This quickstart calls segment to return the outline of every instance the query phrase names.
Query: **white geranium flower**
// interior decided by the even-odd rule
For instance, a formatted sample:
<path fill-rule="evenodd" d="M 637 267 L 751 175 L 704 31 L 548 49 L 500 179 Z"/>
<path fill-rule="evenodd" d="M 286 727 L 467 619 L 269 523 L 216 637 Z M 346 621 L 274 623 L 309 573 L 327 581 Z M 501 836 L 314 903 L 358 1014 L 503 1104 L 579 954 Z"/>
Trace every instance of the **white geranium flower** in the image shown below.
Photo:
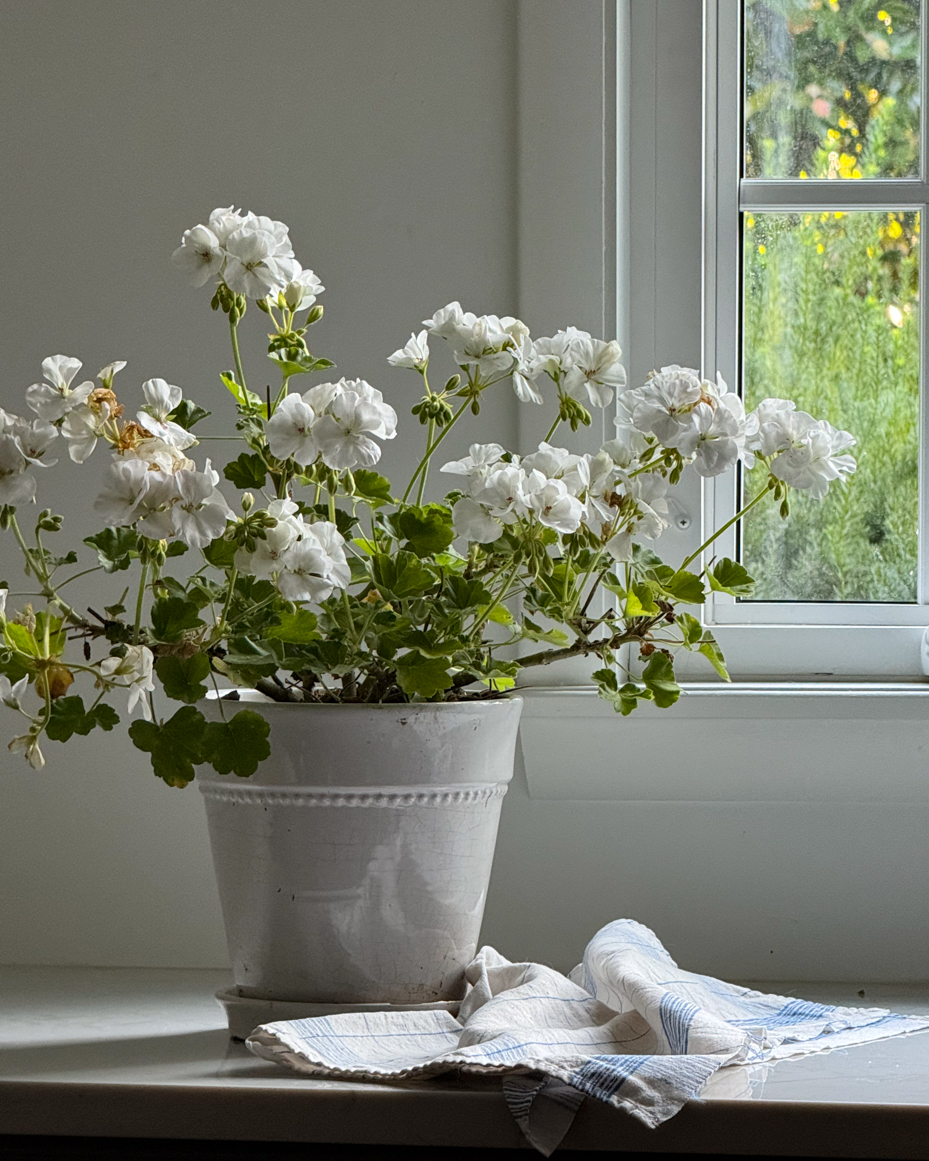
<path fill-rule="evenodd" d="M 384 416 L 380 407 L 353 392 L 347 392 L 332 399 L 325 413 L 314 424 L 313 435 L 323 460 L 327 466 L 336 470 L 350 470 L 357 467 L 370 468 L 380 459 L 381 449 L 369 436 L 381 434 L 385 426 Z"/>
<path fill-rule="evenodd" d="M 304 525 L 315 538 L 326 553 L 330 560 L 329 576 L 337 588 L 345 588 L 351 583 L 351 570 L 346 558 L 344 550 L 345 539 L 339 532 L 336 525 L 329 521 L 317 521 L 311 525 Z"/>
<path fill-rule="evenodd" d="M 70 385 L 83 364 L 77 359 L 61 355 L 47 357 L 42 363 L 42 371 L 46 381 L 34 384 L 27 388 L 26 399 L 28 406 L 45 421 L 54 422 L 62 418 L 71 409 L 84 403 L 94 388 L 93 382 L 88 380 L 73 388 Z"/>
<path fill-rule="evenodd" d="M 214 209 L 208 220 L 208 228 L 216 238 L 219 245 L 224 248 L 230 236 L 242 227 L 246 221 L 246 217 L 241 211 L 237 211 L 230 207 Z"/>
<path fill-rule="evenodd" d="M 542 404 L 544 400 L 541 392 L 535 384 L 535 380 L 541 373 L 536 364 L 536 353 L 534 344 L 527 333 L 520 338 L 515 354 L 516 358 L 512 382 L 514 390 L 520 402 L 531 402 L 535 404 Z"/>
<path fill-rule="evenodd" d="M 146 462 L 135 457 L 117 457 L 110 462 L 104 476 L 104 489 L 93 503 L 94 510 L 108 526 L 129 526 L 135 521 L 137 507 L 148 485 L 149 470 Z"/>
<path fill-rule="evenodd" d="M 148 700 L 143 694 L 154 691 L 155 686 L 152 674 L 154 657 L 150 650 L 144 646 L 125 646 L 125 657 L 111 656 L 100 662 L 97 667 L 100 674 L 99 683 L 105 686 L 126 686 L 128 693 L 127 711 L 131 714 L 139 702 L 144 716 L 150 722 L 152 715 Z"/>
<path fill-rule="evenodd" d="M 175 474 L 150 468 L 145 476 L 143 489 L 132 515 L 140 534 L 151 540 L 167 540 L 175 536 L 175 522 L 172 507 L 179 497 Z"/>
<path fill-rule="evenodd" d="M 336 587 L 344 588 L 351 576 L 340 545 L 335 543 L 335 538 L 344 543 L 332 525 L 318 534 L 315 525 L 306 525 L 304 535 L 285 552 L 282 559 L 283 567 L 277 578 L 278 589 L 285 598 L 292 601 L 310 601 L 319 602 L 326 599 Z M 339 559 L 334 559 L 324 547 L 321 536 L 336 549 Z"/>
<path fill-rule="evenodd" d="M 22 707 L 22 699 L 27 691 L 29 679 L 27 674 L 13 685 L 5 675 L 0 675 L 0 701 L 9 708 L 19 711 Z"/>
<path fill-rule="evenodd" d="M 317 417 L 312 406 L 300 394 L 290 393 L 280 402 L 266 426 L 266 434 L 270 453 L 278 459 L 294 458 L 299 465 L 306 467 L 314 462 L 319 451 L 312 429 Z"/>
<path fill-rule="evenodd" d="M 818 499 L 822 499 L 827 493 L 832 482 L 853 473 L 858 465 L 851 455 L 841 454 L 857 442 L 850 433 L 836 429 L 825 420 L 815 422 L 799 443 L 780 453 L 771 464 L 771 473 L 792 487 L 809 492 Z"/>
<path fill-rule="evenodd" d="M 30 422 L 16 417 L 8 429 L 25 459 L 33 464 L 47 467 L 54 466 L 58 459 L 43 459 L 50 445 L 58 436 L 58 431 L 55 426 L 38 419 Z"/>
<path fill-rule="evenodd" d="M 190 547 L 201 549 L 222 535 L 232 514 L 225 500 L 215 487 L 220 477 L 207 459 L 203 472 L 180 470 L 172 479 L 177 492 L 177 498 L 171 509 L 174 533 Z"/>
<path fill-rule="evenodd" d="M 694 467 L 698 474 L 705 478 L 715 477 L 731 468 L 740 457 L 750 459 L 749 468 L 754 462 L 754 455 L 744 449 L 745 425 L 741 402 L 737 397 L 728 395 L 714 407 L 707 403 L 698 403 L 690 414 L 692 424 L 678 438 L 674 446 L 686 458 L 694 456 Z"/>
<path fill-rule="evenodd" d="M 181 388 L 168 384 L 164 379 L 156 378 L 144 382 L 142 387 L 146 402 L 137 414 L 139 424 L 157 438 L 181 450 L 188 448 L 197 443 L 196 438 L 180 425 L 169 419 L 169 415 L 178 407 L 182 400 Z"/>
<path fill-rule="evenodd" d="M 585 334 L 572 327 L 565 330 L 560 330 L 554 336 L 537 338 L 533 344 L 533 359 L 530 367 L 533 374 L 547 373 L 553 380 L 572 366 L 571 351 L 576 340 Z"/>
<path fill-rule="evenodd" d="M 422 370 L 429 361 L 428 331 L 424 329 L 418 335 L 411 333 L 410 339 L 404 347 L 395 351 L 387 360 L 391 366 Z"/>
<path fill-rule="evenodd" d="M 793 401 L 767 397 L 746 417 L 746 445 L 752 450 L 766 457 L 787 449 L 803 437 L 815 422 L 813 417 L 804 412 L 797 412 Z"/>
<path fill-rule="evenodd" d="M 616 437 L 612 440 L 606 442 L 601 446 L 613 460 L 616 465 L 624 469 L 630 469 L 649 447 L 648 437 L 634 425 L 631 411 L 626 403 L 629 391 L 617 400 L 615 416 L 613 422 L 617 432 Z"/>
<path fill-rule="evenodd" d="M 541 473 L 532 473 L 532 479 L 527 478 L 527 473 L 515 464 L 505 464 L 490 471 L 472 490 L 473 498 L 490 510 L 491 515 L 501 518 L 508 523 L 513 521 L 517 516 L 525 515 L 528 509 L 527 492 L 545 482 Z"/>
<path fill-rule="evenodd" d="M 337 390 L 336 394 L 352 393 L 376 408 L 379 418 L 378 426 L 372 429 L 370 433 L 381 439 L 395 439 L 398 419 L 396 412 L 393 407 L 384 402 L 383 394 L 364 380 L 358 379 L 353 380 L 342 378 L 335 386 Z"/>
<path fill-rule="evenodd" d="M 565 393 L 580 400 L 585 389 L 591 404 L 604 408 L 612 401 L 614 390 L 621 390 L 626 385 L 626 372 L 620 361 L 622 351 L 616 340 L 606 341 L 594 339 L 585 332 L 579 332 L 570 347 L 569 356 L 570 364 L 567 368 L 563 383 Z"/>
<path fill-rule="evenodd" d="M 476 544 L 492 544 L 503 535 L 503 525 L 492 517 L 487 510 L 467 496 L 463 496 L 452 510 L 452 522 L 456 535 Z"/>
<path fill-rule="evenodd" d="M 0 439 L 0 505 L 17 505 L 29 502 L 34 499 L 36 488 L 35 479 L 27 471 L 28 463 L 21 451 L 15 438 L 9 434 L 1 434 Z"/>
<path fill-rule="evenodd" d="M 96 376 L 98 380 L 104 388 L 111 390 L 115 375 L 125 368 L 128 363 L 124 360 L 114 360 L 101 369 Z"/>
<path fill-rule="evenodd" d="M 505 453 L 505 449 L 500 444 L 471 444 L 469 450 L 469 455 L 457 461 L 451 461 L 442 466 L 441 472 L 469 477 L 470 484 L 480 483 L 489 471 L 501 463 L 501 458 Z"/>
<path fill-rule="evenodd" d="M 155 436 L 151 436 L 139 440 L 131 449 L 131 455 L 145 462 L 151 467 L 168 474 L 172 474 L 181 470 L 193 470 L 196 466 L 193 461 L 183 454 L 183 451 Z"/>
<path fill-rule="evenodd" d="M 266 530 L 266 538 L 257 540 L 254 553 L 240 547 L 235 555 L 234 562 L 236 568 L 243 573 L 261 579 L 271 579 L 283 566 L 282 562 L 285 553 L 295 543 L 302 532 L 302 521 L 297 528 L 290 520 L 279 520 L 278 524 Z"/>
<path fill-rule="evenodd" d="M 430 319 L 422 320 L 427 331 L 447 340 L 456 337 L 461 328 L 471 326 L 477 319 L 473 314 L 463 312 L 459 302 L 455 301 L 438 310 Z"/>
<path fill-rule="evenodd" d="M 294 252 L 289 235 L 289 230 L 286 224 L 263 215 L 256 215 L 247 211 L 242 227 L 257 230 L 269 236 L 273 242 L 273 253 L 275 257 L 293 259 Z"/>
<path fill-rule="evenodd" d="M 235 292 L 256 300 L 264 297 L 273 290 L 283 288 L 290 279 L 292 268 L 288 268 L 286 278 L 276 259 L 279 243 L 272 234 L 266 231 L 245 226 L 232 233 L 226 243 L 228 257 L 223 275 L 226 285 Z"/>
<path fill-rule="evenodd" d="M 284 288 L 283 293 L 284 299 L 289 309 L 295 312 L 307 309 L 315 303 L 317 296 L 326 289 L 312 270 L 305 270 L 297 265 L 296 271 L 291 273 L 290 279 Z"/>
<path fill-rule="evenodd" d="M 654 375 L 645 386 L 623 393 L 623 405 L 631 413 L 633 425 L 641 432 L 653 434 L 666 447 L 676 447 L 676 441 L 690 425 L 688 414 L 702 396 L 702 383 L 696 371 L 671 364 Z"/>
<path fill-rule="evenodd" d="M 567 449 L 554 447 L 543 440 L 537 451 L 523 458 L 519 465 L 526 471 L 537 471 L 549 479 L 563 479 L 566 474 L 580 472 L 584 477 L 584 486 L 588 482 L 586 476 L 586 465 L 583 457 L 570 453 Z"/>
<path fill-rule="evenodd" d="M 30 766 L 34 769 L 42 769 L 45 765 L 45 759 L 39 747 L 37 737 L 31 734 L 14 737 L 8 744 L 8 750 L 12 753 L 23 753 Z"/>
<path fill-rule="evenodd" d="M 69 455 L 73 462 L 81 464 L 92 454 L 99 438 L 103 437 L 110 418 L 110 406 L 105 400 L 94 406 L 85 403 L 69 411 L 61 425 L 61 434 L 68 442 Z"/>
<path fill-rule="evenodd" d="M 511 368 L 516 363 L 516 342 L 497 316 L 487 315 L 478 317 L 465 315 L 452 339 L 454 360 L 460 366 L 474 365 L 482 376 L 489 377 L 501 371 Z"/>
<path fill-rule="evenodd" d="M 225 258 L 225 253 L 215 233 L 207 227 L 199 225 L 184 232 L 181 245 L 172 253 L 172 262 L 186 275 L 192 286 L 202 286 L 214 275 L 220 274 Z"/>
<path fill-rule="evenodd" d="M 656 473 L 646 473 L 626 481 L 627 492 L 635 499 L 637 514 L 635 532 L 652 540 L 657 539 L 668 526 L 669 522 L 666 518 L 669 512 L 667 497 L 668 481 Z"/>
<path fill-rule="evenodd" d="M 539 488 L 532 490 L 528 497 L 528 504 L 540 523 L 563 534 L 576 532 L 585 513 L 585 508 L 582 502 L 570 493 L 562 481 L 549 479 Z"/>

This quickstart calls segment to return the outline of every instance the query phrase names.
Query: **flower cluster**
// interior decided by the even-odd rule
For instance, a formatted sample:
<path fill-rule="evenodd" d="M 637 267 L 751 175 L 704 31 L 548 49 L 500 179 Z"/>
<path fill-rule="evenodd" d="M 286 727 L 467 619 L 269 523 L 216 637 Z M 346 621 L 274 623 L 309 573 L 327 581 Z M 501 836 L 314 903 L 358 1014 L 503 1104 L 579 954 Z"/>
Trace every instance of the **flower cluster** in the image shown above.
<path fill-rule="evenodd" d="M 302 268 L 295 258 L 287 226 L 276 220 L 227 207 L 216 209 L 210 214 L 207 225 L 199 225 L 184 232 L 181 245 L 172 254 L 173 263 L 187 275 L 194 286 L 203 286 L 212 276 L 220 279 L 235 293 L 259 301 L 273 292 L 280 293 L 290 310 L 295 312 L 311 307 L 324 288 L 312 270 Z"/>
<path fill-rule="evenodd" d="M 573 327 L 558 331 L 555 336 L 531 339 L 529 329 L 523 322 L 510 316 L 476 315 L 463 311 L 458 301 L 446 305 L 424 322 L 426 330 L 390 358 L 392 365 L 420 367 L 428 361 L 427 333 L 450 341 L 456 364 L 485 380 L 503 374 L 512 376 L 513 387 L 520 401 L 542 404 L 544 399 L 538 384 L 542 376 L 547 376 L 564 396 L 579 401 L 585 400 L 597 407 L 606 407 L 626 382 L 625 371 L 620 361 L 622 351 L 617 342 L 595 339 L 588 333 Z"/>
<path fill-rule="evenodd" d="M 307 467 L 320 458 L 326 466 L 337 471 L 371 467 L 380 460 L 381 450 L 373 439 L 392 439 L 396 434 L 397 414 L 383 399 L 382 393 L 363 380 L 343 380 L 318 385 L 301 394 L 288 393 L 278 405 L 266 428 L 269 449 L 273 456 L 284 459 L 291 458 L 302 467 Z"/>
<path fill-rule="evenodd" d="M 220 470 L 192 458 L 199 442 L 191 429 L 209 414 L 163 378 L 143 382 L 139 404 L 129 408 L 113 387 L 122 359 L 80 382 L 81 361 L 61 354 L 48 358 L 24 397 L 31 419 L 0 410 L 0 531 L 11 530 L 23 555 L 31 592 L 46 604 L 6 611 L 8 589 L 0 584 L 0 702 L 28 723 L 9 745 L 35 769 L 46 762 L 39 742 L 112 729 L 120 718 L 106 699 L 115 694 L 135 714 L 128 733 L 168 785 L 185 786 L 201 762 L 247 778 L 270 752 L 268 721 L 247 707 L 210 723 L 195 705 L 221 680 L 280 701 L 378 703 L 494 696 L 513 686 L 521 669 L 574 657 L 597 658 L 592 676 L 603 696 L 625 715 L 644 699 L 666 708 L 678 698 L 672 651 L 697 651 L 725 678 L 719 645 L 693 613 L 713 591 L 743 597 L 753 584 L 740 562 L 704 556 L 719 530 L 674 568 L 643 547 L 669 527 L 669 492 L 690 465 L 702 477 L 715 477 L 738 463 L 765 468 L 765 483 L 732 521 L 769 496 L 787 517 L 790 489 L 820 497 L 855 470 L 851 436 L 779 399 L 767 399 L 749 413 L 722 380 L 676 364 L 628 390 L 619 345 L 572 327 L 536 339 L 516 317 L 465 312 L 457 301 L 438 310 L 387 362 L 421 377 L 423 394 L 410 409 L 425 428 L 425 451 L 397 500 L 391 481 L 377 473 L 382 442 L 397 435 L 397 413 L 377 388 L 357 377 L 293 389 L 296 380 L 334 366 L 309 352 L 306 334 L 322 317 L 319 279 L 298 264 L 284 223 L 226 207 L 186 233 L 172 260 L 198 286 L 215 279 L 212 307 L 227 315 L 235 371 L 221 373 L 243 450 Z M 96 553 L 94 566 L 47 549 L 42 536 L 60 531 L 63 519 L 44 508 L 27 538 L 16 509 L 33 501 L 58 439 L 80 465 L 102 444 L 110 454 L 93 510 L 105 527 L 83 542 Z M 482 441 L 441 469 L 458 486 L 440 501 L 427 498 L 430 464 L 451 430 L 470 413 L 479 416 L 485 392 L 510 383 L 521 401 L 556 404 L 547 436 L 527 455 Z M 271 322 L 267 355 L 280 378 L 277 390 L 249 391 L 237 335 L 251 299 Z M 591 424 L 589 408 L 615 406 L 615 434 L 596 451 L 568 451 L 552 438 L 559 427 Z M 91 573 L 116 574 L 114 600 L 96 596 L 84 613 L 68 585 Z M 430 343 L 446 342 L 455 370 L 437 391 L 429 384 Z M 220 489 L 220 477 L 240 494 L 232 507 Z M 162 698 L 183 704 L 165 718 Z M 72 690 L 83 677 L 92 702 Z"/>
<path fill-rule="evenodd" d="M 238 570 L 253 577 L 271 580 L 288 601 L 320 602 L 328 598 L 336 588 L 345 590 L 350 582 L 351 576 L 344 549 L 345 541 L 334 524 L 328 521 L 305 522 L 300 515 L 297 503 L 288 499 L 272 501 L 265 511 L 265 537 L 257 540 L 253 551 L 242 546 L 235 554 L 234 563 Z"/>

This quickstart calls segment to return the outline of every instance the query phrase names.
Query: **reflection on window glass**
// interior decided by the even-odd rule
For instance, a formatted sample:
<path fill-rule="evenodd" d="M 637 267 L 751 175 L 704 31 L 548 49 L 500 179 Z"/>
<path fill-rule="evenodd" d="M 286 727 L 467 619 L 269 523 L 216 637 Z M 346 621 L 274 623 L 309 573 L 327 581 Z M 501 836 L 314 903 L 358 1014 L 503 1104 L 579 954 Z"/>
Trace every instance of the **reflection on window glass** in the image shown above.
<path fill-rule="evenodd" d="M 745 177 L 762 178 L 887 178 L 919 176 L 919 34 L 920 0 L 745 0 Z"/>
<path fill-rule="evenodd" d="M 845 486 L 834 486 L 822 502 L 792 492 L 790 517 L 782 522 L 774 505 L 761 505 L 743 521 L 741 558 L 756 581 L 755 600 L 914 602 L 916 598 L 919 377 L 919 214 L 911 212 L 807 212 L 790 214 L 756 213 L 743 215 L 743 358 L 745 402 L 751 408 L 768 396 L 794 399 L 798 407 L 855 434 L 858 471 Z M 744 488 L 747 499 L 765 485 L 762 469 L 746 473 Z"/>

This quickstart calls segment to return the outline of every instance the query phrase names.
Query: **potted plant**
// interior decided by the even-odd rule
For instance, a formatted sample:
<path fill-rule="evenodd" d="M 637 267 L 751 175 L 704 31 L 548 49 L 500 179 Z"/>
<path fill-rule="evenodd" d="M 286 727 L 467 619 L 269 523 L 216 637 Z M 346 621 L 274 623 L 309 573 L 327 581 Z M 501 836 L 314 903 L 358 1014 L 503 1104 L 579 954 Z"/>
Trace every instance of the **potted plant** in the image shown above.
<path fill-rule="evenodd" d="M 387 361 L 421 378 L 422 393 L 412 410 L 424 433 L 424 452 L 401 489 L 376 471 L 382 442 L 395 436 L 398 415 L 380 392 L 362 379 L 331 379 L 332 363 L 311 353 L 306 335 L 322 316 L 320 280 L 297 262 L 284 224 L 228 208 L 185 233 L 173 261 L 197 286 L 212 285 L 212 309 L 227 317 L 234 367 L 221 375 L 242 449 L 221 471 L 193 458 L 206 411 L 161 378 L 147 381 L 134 405 L 115 383 L 122 361 L 81 382 L 79 360 L 57 354 L 42 362 L 43 380 L 26 389 L 26 418 L 0 411 L 0 527 L 17 540 L 34 600 L 0 589 L 0 697 L 25 723 L 8 747 L 41 769 L 45 744 L 116 727 L 119 703 L 132 716 L 129 735 L 167 785 L 183 788 L 197 776 L 204 792 L 237 986 L 252 996 L 337 1003 L 454 1001 L 478 936 L 501 803 L 511 771 L 520 702 L 510 694 L 521 671 L 579 655 L 596 658 L 599 692 L 625 715 L 644 699 L 666 708 L 678 700 L 673 651 L 698 651 L 725 678 L 724 657 L 695 614 L 709 588 L 745 595 L 752 580 L 732 559 L 699 564 L 720 529 L 678 566 L 665 565 L 646 545 L 667 526 L 667 491 L 690 463 L 704 477 L 758 461 L 766 470 L 765 482 L 736 518 L 768 497 L 786 512 L 791 487 L 824 495 L 830 483 L 854 470 L 850 435 L 772 398 L 748 414 L 723 382 L 674 365 L 627 391 L 618 345 L 570 328 L 538 339 L 517 318 L 470 314 L 451 302 Z M 24 521 L 40 480 L 61 445 L 80 464 L 99 448 L 111 458 L 95 508 L 102 530 L 84 540 L 96 563 L 49 545 L 63 523 L 48 506 Z M 472 444 L 466 457 L 443 463 L 442 445 L 454 427 L 480 412 L 485 393 L 512 386 L 521 402 L 552 407 L 547 439 L 523 456 L 492 442 Z M 247 384 L 238 331 L 250 302 L 265 314 L 279 387 L 255 393 Z M 560 426 L 576 431 L 616 399 L 616 435 L 593 454 L 573 454 L 556 443 Z M 93 608 L 73 608 L 67 585 L 90 570 L 113 587 Z M 430 382 L 431 347 L 448 346 L 456 372 Z M 453 488 L 440 503 L 426 498 L 435 460 Z M 631 644 L 637 669 L 624 673 L 620 651 Z"/>

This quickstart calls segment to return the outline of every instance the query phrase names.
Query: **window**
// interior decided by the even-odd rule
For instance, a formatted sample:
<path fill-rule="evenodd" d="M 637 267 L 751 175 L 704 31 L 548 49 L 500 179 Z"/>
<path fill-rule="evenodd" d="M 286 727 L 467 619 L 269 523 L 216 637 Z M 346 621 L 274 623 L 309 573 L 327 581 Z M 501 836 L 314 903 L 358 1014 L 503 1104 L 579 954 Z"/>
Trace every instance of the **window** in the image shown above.
<path fill-rule="evenodd" d="M 759 582 L 752 600 L 715 596 L 706 613 L 736 674 L 915 676 L 920 672 L 920 640 L 929 619 L 929 537 L 917 535 L 929 519 L 925 390 L 927 318 L 919 237 L 929 201 L 925 119 L 922 108 L 927 21 L 923 0 L 710 0 L 705 7 L 704 148 L 704 368 L 717 368 L 751 408 L 767 396 L 782 396 L 856 434 L 859 469 L 846 488 L 834 487 L 824 502 L 791 500 L 797 520 L 782 521 L 772 505 L 757 510 L 715 546 L 719 555 L 739 556 Z M 704 518 L 710 526 L 723 524 L 759 487 L 751 472 L 743 472 L 735 487 L 728 476 L 705 489 Z"/>

